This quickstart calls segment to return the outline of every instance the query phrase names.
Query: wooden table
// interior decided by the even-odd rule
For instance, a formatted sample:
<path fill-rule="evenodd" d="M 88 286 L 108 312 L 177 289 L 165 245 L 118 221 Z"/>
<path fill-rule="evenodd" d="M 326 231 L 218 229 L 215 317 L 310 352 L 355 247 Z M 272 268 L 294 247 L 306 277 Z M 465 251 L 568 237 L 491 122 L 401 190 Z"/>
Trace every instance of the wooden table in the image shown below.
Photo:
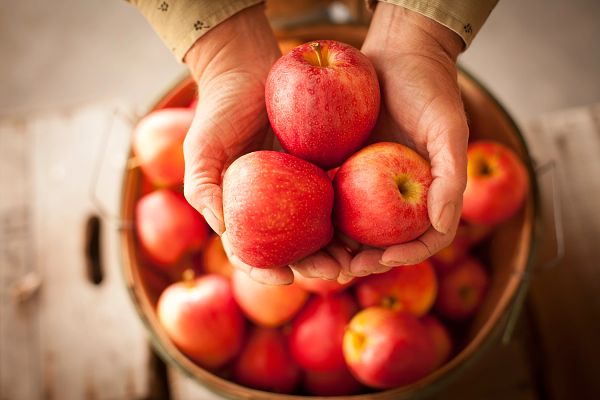
<path fill-rule="evenodd" d="M 38 399 L 147 399 L 162 398 L 185 399 L 219 399 L 215 395 L 161 363 L 150 349 L 145 332 L 130 302 L 121 276 L 117 237 L 117 213 L 122 173 L 132 124 L 138 114 L 132 106 L 106 103 L 33 117 L 0 120 L 0 400 Z M 597 398 L 600 393 L 600 346 L 596 341 L 600 336 L 600 269 L 597 265 L 600 256 L 600 104 L 543 115 L 525 125 L 526 136 L 537 160 L 556 160 L 566 254 L 554 268 L 535 273 L 527 303 L 511 342 L 507 345 L 497 344 L 440 394 L 439 398 L 478 399 Z M 100 254 L 104 268 L 99 279 L 91 279 L 84 238 L 88 217 L 100 213 L 102 222 Z M 550 192 L 545 192 L 544 199 L 551 199 Z"/>

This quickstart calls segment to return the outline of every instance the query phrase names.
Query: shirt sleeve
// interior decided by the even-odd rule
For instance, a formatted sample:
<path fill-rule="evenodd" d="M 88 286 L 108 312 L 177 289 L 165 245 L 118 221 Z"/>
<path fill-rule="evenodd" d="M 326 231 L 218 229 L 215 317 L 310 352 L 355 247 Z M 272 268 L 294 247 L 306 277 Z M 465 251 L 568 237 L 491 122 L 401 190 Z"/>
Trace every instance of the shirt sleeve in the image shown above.
<path fill-rule="evenodd" d="M 183 61 L 186 53 L 197 40 L 211 29 L 228 18 L 244 9 L 263 2 L 263 0 L 141 0 L 128 0 L 138 8 L 141 13 L 148 21 L 164 43 L 172 52 L 179 61 Z"/>
<path fill-rule="evenodd" d="M 499 0 L 378 0 L 388 3 L 400 6 L 419 13 L 434 20 L 450 29 L 459 35 L 468 47 Z M 371 7 L 375 6 L 376 0 L 368 0 Z"/>

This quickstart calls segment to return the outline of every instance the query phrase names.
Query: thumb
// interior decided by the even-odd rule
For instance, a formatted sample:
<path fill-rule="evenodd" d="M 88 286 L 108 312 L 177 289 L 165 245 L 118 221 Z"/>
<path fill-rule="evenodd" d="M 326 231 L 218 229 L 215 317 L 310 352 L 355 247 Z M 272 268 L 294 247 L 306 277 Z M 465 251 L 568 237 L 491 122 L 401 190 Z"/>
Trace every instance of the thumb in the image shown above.
<path fill-rule="evenodd" d="M 431 164 L 431 169 L 433 180 L 428 192 L 428 214 L 434 229 L 443 234 L 449 233 L 458 222 L 460 218 L 462 206 L 462 198 L 466 183 L 468 128 L 465 117 L 463 112 L 450 114 L 454 116 L 445 120 L 441 126 L 429 141 L 427 146 Z"/>
<path fill-rule="evenodd" d="M 206 221 L 219 236 L 225 231 L 223 212 L 221 178 L 227 156 L 224 148 L 216 132 L 210 130 L 210 125 L 202 126 L 198 123 L 198 118 L 195 118 L 184 142 L 185 175 L 184 180 L 184 194 L 188 202 L 203 215 Z"/>

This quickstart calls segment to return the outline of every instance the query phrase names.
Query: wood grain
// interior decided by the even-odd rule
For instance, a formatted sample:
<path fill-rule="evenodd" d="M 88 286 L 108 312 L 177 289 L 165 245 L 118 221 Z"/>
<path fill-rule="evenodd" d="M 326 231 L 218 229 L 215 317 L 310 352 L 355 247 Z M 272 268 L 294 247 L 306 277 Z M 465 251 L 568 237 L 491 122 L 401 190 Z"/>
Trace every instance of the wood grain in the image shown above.
<path fill-rule="evenodd" d="M 31 251 L 32 229 L 31 206 L 31 169 L 30 138 L 24 121 L 20 119 L 12 119 L 0 124 L 0 213 L 0 399 L 35 399 L 41 395 L 41 372 L 39 364 L 39 327 L 37 320 L 39 313 L 39 297 L 34 295 L 23 302 L 17 302 L 13 292 L 16 285 L 28 274 L 37 273 L 37 268 L 32 262 Z M 23 371 L 27 371 L 27 381 L 23 376 Z"/>
<path fill-rule="evenodd" d="M 116 230 L 110 224 L 110 210 L 115 213 L 121 178 L 114 167 L 122 168 L 131 126 L 126 116 L 129 110 L 120 110 L 113 105 L 100 105 L 31 118 L 26 121 L 1 121 L 0 126 L 2 142 L 2 181 L 1 260 L 0 369 L 0 398 L 17 400 L 41 398 L 70 399 L 132 399 L 148 395 L 147 369 L 148 351 L 144 332 L 127 296 L 120 269 L 116 243 Z M 103 235 L 104 280 L 98 286 L 90 282 L 86 273 L 84 251 L 84 231 L 87 217 L 97 212 L 89 189 L 93 186 L 106 206 Z M 23 305 L 11 301 L 10 288 L 19 277 L 32 270 L 38 272 L 42 280 L 41 291 Z M 105 145 L 108 150 L 104 164 L 105 174 L 94 174 L 97 157 Z M 111 149 L 120 148 L 121 156 Z"/>
<path fill-rule="evenodd" d="M 537 273 L 530 290 L 530 308 L 539 337 L 539 363 L 543 370 L 545 392 L 551 399 L 596 398 L 600 392 L 600 346 L 597 341 L 600 336 L 600 269 L 598 265 L 600 252 L 600 104 L 545 115 L 527 125 L 528 138 L 534 146 L 556 161 L 560 196 L 562 204 L 566 255 L 555 268 Z"/>

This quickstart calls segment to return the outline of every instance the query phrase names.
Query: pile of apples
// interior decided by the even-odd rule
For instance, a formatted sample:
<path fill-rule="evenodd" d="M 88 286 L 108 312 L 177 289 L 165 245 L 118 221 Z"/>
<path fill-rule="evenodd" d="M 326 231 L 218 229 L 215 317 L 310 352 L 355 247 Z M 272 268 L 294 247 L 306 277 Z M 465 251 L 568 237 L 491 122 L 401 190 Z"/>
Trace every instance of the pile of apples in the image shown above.
<path fill-rule="evenodd" d="M 157 297 L 157 316 L 172 342 L 192 361 L 218 375 L 245 386 L 271 392 L 316 395 L 348 395 L 398 387 L 415 382 L 439 368 L 461 349 L 465 328 L 484 301 L 491 273 L 475 254 L 481 254 L 496 226 L 513 217 L 522 206 L 529 188 L 527 170 L 510 148 L 492 141 L 472 142 L 468 150 L 468 180 L 461 223 L 453 243 L 421 264 L 397 267 L 387 272 L 354 279 L 344 284 L 296 274 L 293 285 L 274 286 L 258 283 L 230 264 L 219 237 L 211 233 L 202 216 L 187 203 L 181 192 L 184 167 L 182 143 L 195 113 L 193 107 L 160 109 L 144 117 L 135 128 L 132 149 L 143 173 L 140 197 L 136 205 L 136 235 L 143 261 L 142 271 L 147 289 Z M 233 251 L 244 262 L 258 268 L 273 268 L 292 263 L 328 245 L 336 230 L 367 246 L 382 247 L 413 240 L 429 228 L 427 193 L 432 178 L 428 161 L 409 148 L 395 143 L 376 143 L 364 147 L 379 114 L 380 96 L 376 73 L 366 57 L 350 46 L 334 41 L 316 41 L 298 46 L 274 64 L 266 85 L 266 105 L 272 128 L 286 152 L 258 151 L 242 156 L 229 166 L 223 178 L 225 228 Z"/>

